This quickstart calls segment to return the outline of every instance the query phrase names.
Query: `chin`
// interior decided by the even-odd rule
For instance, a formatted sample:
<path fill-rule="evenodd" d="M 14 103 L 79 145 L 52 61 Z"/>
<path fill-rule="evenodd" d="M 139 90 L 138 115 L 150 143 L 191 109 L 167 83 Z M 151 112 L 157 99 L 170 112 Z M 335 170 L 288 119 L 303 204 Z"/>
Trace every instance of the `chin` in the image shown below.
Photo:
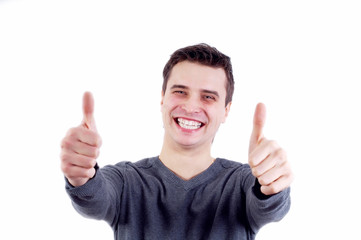
<path fill-rule="evenodd" d="M 181 146 L 183 148 L 188 149 L 197 148 L 201 146 L 207 145 L 211 145 L 211 141 L 202 141 L 199 139 L 177 139 L 176 141 L 177 145 Z"/>

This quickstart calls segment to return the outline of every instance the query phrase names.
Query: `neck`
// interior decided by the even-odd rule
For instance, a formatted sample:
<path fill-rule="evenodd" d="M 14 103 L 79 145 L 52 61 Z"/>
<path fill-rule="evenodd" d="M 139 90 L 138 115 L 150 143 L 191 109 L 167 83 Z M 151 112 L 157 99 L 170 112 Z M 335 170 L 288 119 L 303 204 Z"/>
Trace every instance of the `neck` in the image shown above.
<path fill-rule="evenodd" d="M 178 146 L 177 145 L 173 146 L 168 141 L 164 141 L 162 149 L 159 157 L 163 164 L 178 176 L 184 180 L 188 180 L 194 177 L 199 174 L 205 170 L 213 163 L 214 159 L 211 157 L 210 150 L 211 145 L 197 148 Z"/>

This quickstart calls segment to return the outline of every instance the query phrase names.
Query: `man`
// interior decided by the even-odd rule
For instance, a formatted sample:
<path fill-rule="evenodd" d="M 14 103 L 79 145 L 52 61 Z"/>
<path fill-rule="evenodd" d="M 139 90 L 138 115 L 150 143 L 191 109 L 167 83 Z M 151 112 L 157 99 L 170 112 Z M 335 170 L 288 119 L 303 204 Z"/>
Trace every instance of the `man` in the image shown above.
<path fill-rule="evenodd" d="M 281 220 L 290 208 L 290 186 L 292 179 L 292 172 L 284 150 L 278 146 L 276 142 L 265 138 L 262 131 L 265 121 L 266 112 L 263 104 L 258 104 L 255 111 L 253 128 L 249 148 L 249 165 L 211 156 L 211 146 L 220 124 L 224 123 L 230 110 L 234 85 L 230 58 L 205 43 L 177 50 L 171 57 L 164 69 L 164 77 L 161 106 L 164 126 L 164 142 L 159 156 L 145 159 L 137 162 L 121 162 L 115 165 L 99 168 L 96 162 L 101 144 L 101 139 L 96 129 L 93 114 L 94 102 L 91 93 L 84 93 L 83 104 L 84 119 L 79 127 L 71 128 L 62 142 L 61 164 L 66 180 L 66 189 L 76 210 L 84 216 L 107 221 L 114 231 L 115 239 L 215 239 L 253 239 L 261 227 L 267 223 Z"/>

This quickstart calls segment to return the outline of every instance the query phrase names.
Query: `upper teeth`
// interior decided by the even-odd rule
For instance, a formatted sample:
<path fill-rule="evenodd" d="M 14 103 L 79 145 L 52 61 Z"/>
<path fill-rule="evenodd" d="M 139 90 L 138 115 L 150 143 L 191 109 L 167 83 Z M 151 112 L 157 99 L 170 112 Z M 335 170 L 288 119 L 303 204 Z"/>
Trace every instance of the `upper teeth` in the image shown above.
<path fill-rule="evenodd" d="M 196 129 L 200 127 L 201 125 L 201 123 L 199 122 L 186 120 L 181 118 L 178 118 L 178 122 L 179 124 L 182 128 L 191 129 Z"/>

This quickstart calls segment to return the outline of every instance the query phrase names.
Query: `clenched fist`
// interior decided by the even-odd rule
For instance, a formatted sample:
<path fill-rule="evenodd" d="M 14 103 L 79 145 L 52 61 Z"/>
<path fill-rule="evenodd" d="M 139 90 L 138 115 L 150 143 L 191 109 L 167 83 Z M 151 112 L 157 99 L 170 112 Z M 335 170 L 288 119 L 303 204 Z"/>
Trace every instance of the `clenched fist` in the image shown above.
<path fill-rule="evenodd" d="M 261 192 L 266 195 L 271 195 L 279 192 L 290 186 L 293 179 L 293 175 L 285 150 L 280 147 L 275 141 L 266 139 L 263 135 L 263 128 L 265 124 L 266 114 L 265 104 L 259 103 L 256 108 L 253 123 L 253 129 L 250 140 L 249 151 L 249 164 L 253 174 L 258 180 L 261 186 Z"/>
<path fill-rule="evenodd" d="M 80 126 L 70 129 L 64 138 L 61 143 L 61 152 L 60 156 L 61 160 L 61 168 L 65 176 L 74 187 L 80 186 L 86 183 L 90 178 L 94 177 L 96 170 L 95 171 L 96 160 L 99 155 L 99 149 L 101 145 L 101 139 L 97 131 L 93 115 L 94 109 L 94 102 L 92 94 L 89 92 L 85 92 L 83 98 L 83 120 Z"/>

